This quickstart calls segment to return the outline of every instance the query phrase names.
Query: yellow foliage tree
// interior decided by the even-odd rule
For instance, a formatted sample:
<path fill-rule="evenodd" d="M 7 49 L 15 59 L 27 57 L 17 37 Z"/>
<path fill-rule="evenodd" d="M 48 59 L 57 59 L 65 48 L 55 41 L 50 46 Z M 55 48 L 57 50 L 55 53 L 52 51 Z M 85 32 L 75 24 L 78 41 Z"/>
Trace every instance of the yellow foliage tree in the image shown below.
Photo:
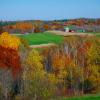
<path fill-rule="evenodd" d="M 44 98 L 48 97 L 52 94 L 55 94 L 53 93 L 55 88 L 56 87 L 54 87 L 57 82 L 56 78 L 54 74 L 49 74 L 45 71 L 42 63 L 43 59 L 43 57 L 37 52 L 39 51 L 37 51 L 33 49 L 33 50 L 30 51 L 26 60 L 25 63 L 23 74 L 23 79 L 24 79 L 26 83 L 24 84 L 26 84 L 25 87 L 26 95 L 30 95 L 29 94 L 33 96 L 35 98 L 43 97 Z M 28 90 L 28 94 L 27 92 Z"/>
<path fill-rule="evenodd" d="M 7 32 L 5 32 L 1 34 L 0 37 L 0 45 L 6 48 L 11 48 L 15 50 L 19 50 L 18 49 L 21 43 L 19 38 L 17 36 L 11 35 Z"/>
<path fill-rule="evenodd" d="M 33 49 L 29 54 L 26 60 L 26 64 L 28 65 L 28 67 L 26 66 L 27 68 L 25 69 L 29 70 L 30 73 L 26 75 L 28 79 L 31 79 L 29 80 L 36 78 L 37 76 L 37 75 L 41 77 L 42 79 L 45 75 L 44 76 L 45 72 L 43 69 L 43 66 L 41 62 L 42 62 L 42 55 L 41 57 L 37 51 Z M 42 78 L 42 76 L 43 76 L 43 77 Z"/>

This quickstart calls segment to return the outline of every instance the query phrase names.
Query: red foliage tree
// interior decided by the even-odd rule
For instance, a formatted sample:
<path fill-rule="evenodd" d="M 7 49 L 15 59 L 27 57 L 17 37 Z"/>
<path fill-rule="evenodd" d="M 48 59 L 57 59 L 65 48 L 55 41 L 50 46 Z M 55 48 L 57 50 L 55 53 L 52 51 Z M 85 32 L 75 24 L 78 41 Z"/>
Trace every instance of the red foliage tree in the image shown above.
<path fill-rule="evenodd" d="M 10 49 L 12 48 L 7 48 L 0 46 L 0 67 L 3 68 L 11 68 L 13 77 L 14 77 L 14 80 L 16 78 L 18 74 L 21 70 L 20 56 L 19 55 L 17 51 L 18 50 Z"/>

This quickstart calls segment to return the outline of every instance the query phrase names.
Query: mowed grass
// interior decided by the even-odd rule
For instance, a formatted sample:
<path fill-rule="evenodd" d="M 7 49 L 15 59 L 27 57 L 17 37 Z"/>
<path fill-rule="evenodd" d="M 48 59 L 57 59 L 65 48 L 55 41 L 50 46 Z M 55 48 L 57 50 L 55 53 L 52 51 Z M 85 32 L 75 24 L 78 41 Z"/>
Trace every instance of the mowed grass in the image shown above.
<path fill-rule="evenodd" d="M 59 44 L 63 42 L 64 37 L 62 36 L 57 35 L 50 33 L 46 32 L 44 33 L 34 33 L 23 35 L 18 35 L 19 37 L 24 39 L 28 41 L 29 45 L 34 45 L 45 44 L 52 43 Z"/>
<path fill-rule="evenodd" d="M 100 95 L 85 95 L 87 96 L 77 97 L 67 98 L 63 98 L 59 100 L 100 100 Z"/>

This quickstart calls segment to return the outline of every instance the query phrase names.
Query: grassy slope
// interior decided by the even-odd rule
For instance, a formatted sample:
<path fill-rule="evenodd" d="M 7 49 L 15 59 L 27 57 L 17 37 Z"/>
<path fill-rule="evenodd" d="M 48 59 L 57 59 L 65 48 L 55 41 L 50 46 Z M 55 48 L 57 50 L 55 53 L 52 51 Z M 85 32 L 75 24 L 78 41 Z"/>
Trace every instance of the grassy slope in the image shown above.
<path fill-rule="evenodd" d="M 68 98 L 60 99 L 63 100 L 100 100 L 100 95 L 88 95 L 86 96 L 78 97 Z"/>
<path fill-rule="evenodd" d="M 62 42 L 63 40 L 63 36 L 59 36 L 51 33 L 34 33 L 36 34 L 32 33 L 34 34 L 23 35 L 19 35 L 19 37 L 26 39 L 29 43 L 31 45 L 45 44 L 50 43 L 54 43 L 58 44 Z"/>

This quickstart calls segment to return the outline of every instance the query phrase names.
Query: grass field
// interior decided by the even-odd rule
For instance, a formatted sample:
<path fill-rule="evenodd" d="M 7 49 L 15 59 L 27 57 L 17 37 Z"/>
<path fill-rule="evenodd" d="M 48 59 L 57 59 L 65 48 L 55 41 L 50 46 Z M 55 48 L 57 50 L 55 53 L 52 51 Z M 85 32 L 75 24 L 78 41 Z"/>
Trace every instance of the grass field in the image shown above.
<path fill-rule="evenodd" d="M 17 33 L 18 36 L 28 41 L 29 45 L 35 45 L 46 44 L 50 43 L 59 44 L 63 42 L 64 38 L 64 36 L 62 35 L 55 34 L 51 32 L 46 32 L 42 33 L 37 33 L 25 34 L 21 35 L 21 34 L 18 35 Z M 100 33 L 86 33 L 89 34 L 94 34 L 98 37 L 100 37 Z M 73 34 L 73 33 L 72 32 L 72 34 Z M 78 32 L 78 34 L 79 34 L 79 33 Z M 83 32 L 83 34 L 84 34 L 84 33 Z"/>
<path fill-rule="evenodd" d="M 88 96 L 77 97 L 69 98 L 65 98 L 59 100 L 100 100 L 100 95 L 86 95 Z"/>
<path fill-rule="evenodd" d="M 33 34 L 35 33 L 31 34 L 23 35 L 18 35 L 18 36 L 27 40 L 30 46 L 31 45 L 35 45 L 44 44 L 51 43 L 60 44 L 63 40 L 64 37 L 62 36 L 57 35 L 50 33 L 47 32 L 43 33 L 37 33 Z"/>

